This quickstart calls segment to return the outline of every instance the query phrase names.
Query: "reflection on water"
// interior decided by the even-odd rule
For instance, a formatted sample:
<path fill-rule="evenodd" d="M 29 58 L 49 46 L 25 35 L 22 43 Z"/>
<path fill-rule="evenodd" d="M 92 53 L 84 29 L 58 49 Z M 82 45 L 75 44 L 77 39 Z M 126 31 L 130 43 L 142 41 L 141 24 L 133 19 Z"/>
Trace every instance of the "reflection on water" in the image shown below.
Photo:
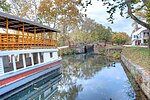
<path fill-rule="evenodd" d="M 9 100 L 61 100 L 136 100 L 146 100 L 145 96 L 142 93 L 135 83 L 133 79 L 129 73 L 126 75 L 121 63 L 119 62 L 114 63 L 110 61 L 105 57 L 104 57 L 97 55 L 75 55 L 73 56 L 68 56 L 64 57 L 62 63 L 63 63 L 62 70 L 62 75 L 60 74 L 61 70 L 57 71 L 60 73 L 54 72 L 50 74 L 41 79 L 42 81 L 37 82 L 33 84 L 29 87 L 25 89 L 20 92 L 10 96 L 10 94 L 3 96 Z"/>
<path fill-rule="evenodd" d="M 68 56 L 63 58 L 63 64 L 62 79 L 58 87 L 58 92 L 53 96 L 52 100 L 136 100 L 146 100 L 144 96 L 140 96 L 138 95 L 140 91 L 134 90 L 134 89 L 125 72 L 120 62 L 113 63 L 106 58 L 98 55 L 78 55 L 74 56 Z"/>
<path fill-rule="evenodd" d="M 17 89 L 16 90 L 11 92 L 4 95 L 2 96 L 4 97 L 0 97 L 0 100 L 2 99 L 13 100 L 49 100 L 52 96 L 53 94 L 57 92 L 58 88 L 57 86 L 61 79 L 61 69 L 60 68 L 53 71 L 48 74 L 46 74 L 42 77 L 38 79 L 39 80 L 35 82 L 35 81 L 32 82 L 30 86 L 26 85 L 24 87 Z M 22 88 L 26 88 L 24 89 L 22 91 Z"/>

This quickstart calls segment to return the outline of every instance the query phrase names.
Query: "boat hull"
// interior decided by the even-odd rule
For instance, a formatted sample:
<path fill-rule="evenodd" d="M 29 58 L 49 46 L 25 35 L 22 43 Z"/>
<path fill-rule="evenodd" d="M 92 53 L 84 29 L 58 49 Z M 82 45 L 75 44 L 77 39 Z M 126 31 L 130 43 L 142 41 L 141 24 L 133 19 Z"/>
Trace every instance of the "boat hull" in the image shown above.
<path fill-rule="evenodd" d="M 41 76 L 45 75 L 45 74 L 53 71 L 61 67 L 61 63 L 60 58 L 59 60 L 55 60 L 55 61 L 44 64 L 39 65 L 33 69 L 33 68 L 29 70 L 29 69 L 26 71 L 22 72 L 22 73 L 18 71 L 18 74 L 15 73 L 15 74 L 16 75 L 10 74 L 14 76 L 10 76 L 8 73 L 8 75 L 4 75 L 4 77 L 0 77 L 0 96 L 10 91 L 14 90 L 14 89 L 19 87 L 30 82 L 35 79 L 39 78 Z"/>

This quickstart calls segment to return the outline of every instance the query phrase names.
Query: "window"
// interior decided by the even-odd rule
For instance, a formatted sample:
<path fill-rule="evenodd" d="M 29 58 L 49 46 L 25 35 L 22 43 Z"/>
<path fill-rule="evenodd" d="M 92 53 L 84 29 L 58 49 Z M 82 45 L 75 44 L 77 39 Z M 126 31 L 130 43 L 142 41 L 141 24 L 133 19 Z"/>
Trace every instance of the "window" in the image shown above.
<path fill-rule="evenodd" d="M 37 53 L 33 53 L 34 65 L 37 64 L 38 64 L 38 54 Z"/>
<path fill-rule="evenodd" d="M 40 52 L 40 56 L 41 62 L 42 64 L 44 62 L 43 57 L 43 52 Z"/>
<path fill-rule="evenodd" d="M 4 70 L 5 74 L 7 72 L 13 71 L 13 64 L 14 63 L 10 62 L 10 56 L 3 56 L 2 60 L 3 59 Z"/>
<path fill-rule="evenodd" d="M 134 38 L 138 38 L 138 36 L 136 35 L 134 35 Z"/>
<path fill-rule="evenodd" d="M 51 51 L 50 54 L 50 58 L 54 57 L 53 56 Z"/>

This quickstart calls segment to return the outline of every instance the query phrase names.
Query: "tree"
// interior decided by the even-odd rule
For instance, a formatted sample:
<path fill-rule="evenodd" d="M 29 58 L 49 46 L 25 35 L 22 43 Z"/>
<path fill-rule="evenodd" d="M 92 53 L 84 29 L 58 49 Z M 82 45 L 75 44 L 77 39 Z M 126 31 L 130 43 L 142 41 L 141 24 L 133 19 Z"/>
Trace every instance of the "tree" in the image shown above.
<path fill-rule="evenodd" d="M 118 11 L 118 9 L 120 10 L 120 14 L 123 18 L 125 14 L 128 14 L 128 18 L 129 17 L 142 26 L 148 29 L 150 33 L 150 2 L 149 0 L 100 0 L 104 3 L 103 4 L 107 6 L 108 11 L 106 11 L 110 14 L 110 18 L 109 16 L 108 21 L 110 21 L 112 24 L 114 19 L 113 16 L 113 14 L 117 12 L 115 11 Z M 147 14 L 144 15 L 146 15 L 146 19 L 145 21 L 138 19 L 140 18 L 136 15 L 134 14 L 138 11 L 143 11 Z M 88 8 L 86 7 L 90 4 L 92 4 L 91 1 L 93 0 L 87 0 L 85 3 L 84 0 L 79 0 L 79 4 L 83 6 L 84 8 Z M 149 45 L 148 45 L 150 49 L 150 34 L 149 35 Z M 124 12 L 126 9 L 127 11 L 124 14 Z"/>
<path fill-rule="evenodd" d="M 37 16 L 38 4 L 40 2 L 36 2 L 36 0 L 10 0 L 11 12 L 12 14 L 17 16 L 27 18 L 25 19 L 33 20 L 37 22 L 38 21 L 37 17 L 38 18 Z"/>
<path fill-rule="evenodd" d="M 7 0 L 0 0 L 0 7 L 4 12 L 8 12 L 10 9 L 10 5 L 5 1 Z"/>
<path fill-rule="evenodd" d="M 111 33 L 112 31 L 110 27 L 107 28 L 101 24 L 96 23 L 95 21 L 89 18 L 85 18 L 82 23 L 81 26 L 81 31 L 86 33 L 85 36 L 86 34 L 85 39 L 87 37 L 86 41 L 87 40 L 89 40 L 89 42 L 105 42 L 105 46 L 107 42 L 111 40 Z"/>
<path fill-rule="evenodd" d="M 98 25 L 98 23 L 94 22 L 96 21 L 89 18 L 83 18 L 83 19 L 80 25 L 79 24 L 80 30 L 78 31 L 82 31 L 79 33 L 81 34 L 80 37 L 83 43 L 84 42 L 92 42 L 93 40 L 93 43 L 96 39 L 95 34 L 96 36 L 95 32 L 96 33 Z"/>
<path fill-rule="evenodd" d="M 39 17 L 46 23 L 50 26 L 51 25 L 55 28 L 57 24 L 57 28 L 59 26 L 63 27 L 62 30 L 63 33 L 67 33 L 65 32 L 68 31 L 69 26 L 71 26 L 75 24 L 77 24 L 80 15 L 79 10 L 77 7 L 78 2 L 73 2 L 70 0 L 61 0 L 63 1 L 55 0 L 42 0 L 40 3 L 38 13 Z"/>
<path fill-rule="evenodd" d="M 105 28 L 101 30 L 100 29 L 99 40 L 101 40 L 105 42 L 105 47 L 106 45 L 106 43 L 109 41 L 111 41 L 112 35 L 112 30 L 109 26 L 107 29 Z"/>
<path fill-rule="evenodd" d="M 73 31 L 74 32 L 72 32 L 68 34 L 70 38 L 67 39 L 70 39 L 71 44 L 74 44 L 84 42 L 105 42 L 105 46 L 107 42 L 110 41 L 111 41 L 112 34 L 110 33 L 112 33 L 112 29 L 109 27 L 107 28 L 101 24 L 97 23 L 93 20 L 89 18 L 83 18 L 82 22 L 77 26 L 76 27 Z"/>
<path fill-rule="evenodd" d="M 57 21 L 59 14 L 59 8 L 58 10 L 56 5 L 54 8 L 54 2 L 51 0 L 42 0 L 40 3 L 38 10 L 38 15 L 41 20 L 43 20 L 43 23 L 45 23 L 49 25 L 50 27 L 52 24 L 55 29 L 56 24 L 58 20 Z"/>
<path fill-rule="evenodd" d="M 73 2 L 70 0 L 42 0 L 40 3 L 38 11 L 38 15 L 41 20 L 42 21 L 50 26 L 54 28 L 58 27 L 60 31 L 61 29 L 62 34 L 61 35 L 61 39 L 63 43 L 64 46 L 65 44 L 65 38 L 69 38 L 68 37 L 67 35 L 63 35 L 73 30 L 73 28 L 77 25 L 80 20 L 81 13 L 79 12 L 79 8 L 77 7 L 78 3 L 77 1 Z"/>
<path fill-rule="evenodd" d="M 112 40 L 113 42 L 119 44 L 117 45 L 122 45 L 128 42 L 129 41 L 129 37 L 126 33 L 122 32 L 118 32 L 120 33 L 114 33 L 112 36 Z"/>
<path fill-rule="evenodd" d="M 146 12 L 142 10 L 143 11 L 136 11 L 135 13 L 136 17 L 137 15 L 140 20 L 145 20 L 145 22 L 147 18 L 146 13 Z M 141 30 L 141 27 L 135 20 L 132 24 L 133 27 L 134 25 L 134 29 L 131 34 L 132 37 L 132 33 L 133 33 L 139 30 L 140 28 Z"/>

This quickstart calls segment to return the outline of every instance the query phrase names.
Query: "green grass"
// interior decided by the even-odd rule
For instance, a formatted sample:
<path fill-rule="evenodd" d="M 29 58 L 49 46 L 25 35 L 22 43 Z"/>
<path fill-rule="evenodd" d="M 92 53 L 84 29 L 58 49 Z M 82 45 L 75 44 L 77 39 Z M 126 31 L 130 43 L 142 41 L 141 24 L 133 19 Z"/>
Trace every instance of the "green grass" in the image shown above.
<path fill-rule="evenodd" d="M 142 68 L 147 69 L 145 70 L 150 71 L 150 49 L 146 48 L 138 47 L 124 47 L 123 50 L 122 54 L 126 57 L 128 58 L 134 63 L 138 65 Z"/>
<path fill-rule="evenodd" d="M 111 46 L 106 46 L 107 49 L 122 49 L 124 47 L 122 46 L 115 45 Z"/>

